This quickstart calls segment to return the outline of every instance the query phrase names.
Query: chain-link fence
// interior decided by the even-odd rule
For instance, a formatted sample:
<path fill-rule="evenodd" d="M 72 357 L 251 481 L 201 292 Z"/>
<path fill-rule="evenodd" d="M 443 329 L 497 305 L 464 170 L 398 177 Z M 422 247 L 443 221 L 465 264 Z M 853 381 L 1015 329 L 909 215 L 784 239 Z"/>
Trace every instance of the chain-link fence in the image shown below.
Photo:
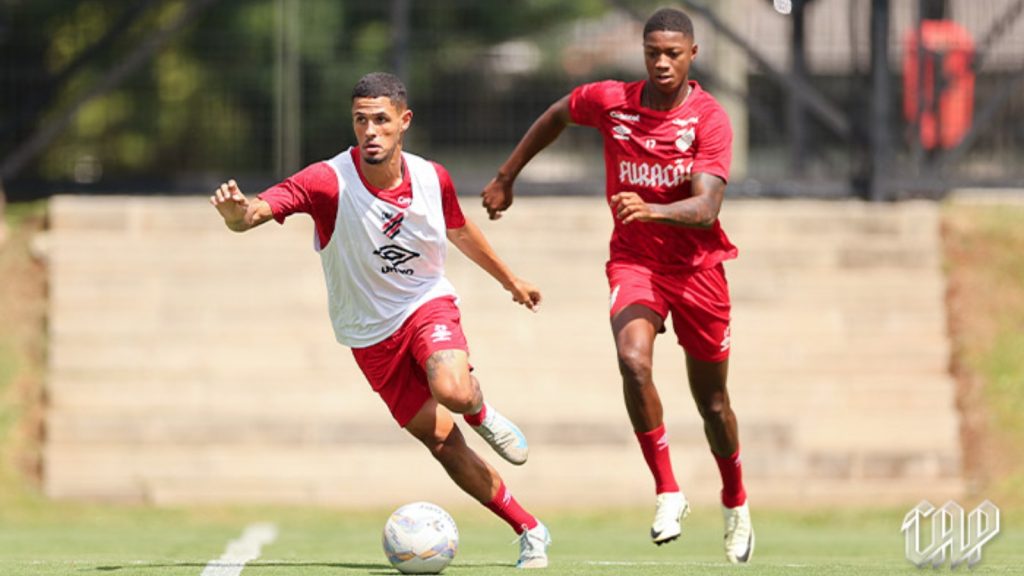
<path fill-rule="evenodd" d="M 463 194 L 476 193 L 540 112 L 578 84 L 604 78 L 643 79 L 641 28 L 657 2 L 520 0 L 504 4 L 465 0 L 359 2 L 331 0 L 18 1 L 0 1 L 0 170 L 10 196 L 65 191 L 202 192 L 226 176 L 248 180 L 250 188 L 267 184 L 308 163 L 325 158 L 353 143 L 348 105 L 352 83 L 369 70 L 392 70 L 407 80 L 415 117 L 406 148 L 447 164 Z M 678 4 L 693 16 L 700 52 L 692 75 L 727 106 L 737 133 L 732 191 L 743 194 L 863 195 L 874 178 L 883 178 L 892 195 L 940 192 L 954 185 L 1022 186 L 1024 165 L 1016 160 L 1024 147 L 1024 35 L 1023 0 L 796 0 L 791 16 L 776 14 L 767 0 L 691 1 Z M 519 185 L 525 193 L 601 193 L 603 181 L 599 134 L 573 128 L 533 162 Z M 888 73 L 873 74 L 881 52 Z M 885 170 L 879 171 L 879 142 L 884 143 Z M 872 42 L 881 24 L 886 42 Z"/>

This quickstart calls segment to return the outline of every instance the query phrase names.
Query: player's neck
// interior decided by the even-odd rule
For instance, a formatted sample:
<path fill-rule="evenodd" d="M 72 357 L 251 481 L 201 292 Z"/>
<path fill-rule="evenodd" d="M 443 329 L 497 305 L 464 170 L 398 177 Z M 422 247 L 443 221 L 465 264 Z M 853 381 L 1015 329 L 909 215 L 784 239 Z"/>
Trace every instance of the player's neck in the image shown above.
<path fill-rule="evenodd" d="M 395 153 L 385 162 L 378 164 L 371 164 L 361 159 L 361 172 L 366 181 L 374 187 L 381 190 L 390 190 L 400 185 L 403 180 L 403 162 L 400 148 L 396 149 Z"/>
<path fill-rule="evenodd" d="M 644 84 L 641 95 L 641 106 L 660 111 L 666 111 L 671 110 L 683 104 L 691 92 L 691 88 L 688 78 L 681 83 L 679 88 L 670 94 L 666 94 L 659 91 L 651 86 L 649 81 Z"/>

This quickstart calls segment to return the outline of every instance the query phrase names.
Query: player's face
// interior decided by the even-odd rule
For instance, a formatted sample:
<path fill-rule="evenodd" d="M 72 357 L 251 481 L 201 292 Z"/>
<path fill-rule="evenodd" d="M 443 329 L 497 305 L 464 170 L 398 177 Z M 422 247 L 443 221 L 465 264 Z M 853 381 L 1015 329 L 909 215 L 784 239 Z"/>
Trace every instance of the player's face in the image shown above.
<path fill-rule="evenodd" d="M 670 93 L 677 91 L 683 83 L 687 81 L 690 67 L 698 52 L 698 47 L 689 36 L 677 31 L 656 31 L 648 34 L 644 39 L 644 47 L 645 63 L 651 85 L 661 92 Z"/>
<path fill-rule="evenodd" d="M 387 97 L 377 97 L 375 98 L 355 98 L 352 103 L 353 126 L 359 147 L 362 160 L 369 164 L 379 164 L 390 161 L 401 146 L 403 134 L 408 129 L 412 116 L 412 111 L 402 106 L 398 106 Z"/>

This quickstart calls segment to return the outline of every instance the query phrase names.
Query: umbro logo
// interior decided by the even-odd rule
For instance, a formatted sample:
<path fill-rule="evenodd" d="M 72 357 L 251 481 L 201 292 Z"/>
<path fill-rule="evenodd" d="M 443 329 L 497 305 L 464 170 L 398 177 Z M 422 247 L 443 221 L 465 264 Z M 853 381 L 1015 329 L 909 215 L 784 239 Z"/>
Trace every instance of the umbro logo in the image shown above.
<path fill-rule="evenodd" d="M 446 342 L 451 340 L 453 335 L 450 329 L 445 324 L 435 324 L 431 339 L 433 343 L 442 342 Z"/>
<path fill-rule="evenodd" d="M 667 450 L 669 447 L 669 439 L 666 431 L 656 442 L 656 448 L 658 451 Z"/>
<path fill-rule="evenodd" d="M 405 275 L 409 275 L 413 274 L 413 269 L 402 269 L 398 267 L 412 259 L 420 256 L 420 254 L 397 245 L 391 244 L 380 248 L 372 252 L 388 263 L 380 269 L 382 273 L 397 273 Z"/>

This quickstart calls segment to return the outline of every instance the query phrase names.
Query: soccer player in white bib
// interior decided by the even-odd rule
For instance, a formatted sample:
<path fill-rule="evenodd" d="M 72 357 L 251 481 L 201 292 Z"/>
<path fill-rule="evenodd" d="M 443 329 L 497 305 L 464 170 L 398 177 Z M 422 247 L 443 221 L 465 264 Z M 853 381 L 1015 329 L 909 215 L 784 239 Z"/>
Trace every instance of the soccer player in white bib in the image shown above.
<path fill-rule="evenodd" d="M 528 445 L 522 432 L 484 400 L 478 381 L 470 372 L 467 341 L 462 331 L 456 293 L 444 273 L 448 241 L 498 281 L 515 302 L 535 311 L 542 300 L 537 287 L 515 276 L 494 251 L 477 226 L 463 215 L 450 177 L 443 166 L 403 151 L 403 138 L 413 118 L 402 81 L 389 73 L 370 73 L 356 83 L 351 98 L 352 123 L 358 144 L 325 161 L 314 163 L 252 199 L 244 195 L 233 179 L 221 185 L 210 198 L 229 229 L 240 233 L 275 218 L 281 224 L 290 214 L 308 213 L 315 222 L 315 247 L 320 256 L 327 288 L 330 317 L 337 340 L 349 348 L 374 391 L 384 400 L 396 422 L 423 443 L 460 488 L 494 512 L 519 534 L 520 552 L 517 567 L 546 568 L 549 530 L 514 499 L 495 469 L 468 446 L 451 413 L 457 413 L 507 461 L 520 466 L 527 460 Z"/>
<path fill-rule="evenodd" d="M 514 180 L 530 159 L 552 142 L 571 124 L 593 127 L 603 135 L 607 200 L 614 223 L 606 272 L 609 283 L 611 327 L 615 341 L 627 412 L 655 484 L 656 510 L 650 533 L 654 543 L 660 545 L 678 538 L 689 505 L 673 474 L 660 397 L 652 379 L 653 344 L 670 314 L 677 341 L 685 352 L 690 390 L 703 421 L 705 435 L 722 477 L 721 501 L 725 525 L 725 554 L 731 563 L 748 563 L 754 548 L 754 535 L 742 475 L 738 429 L 726 386 L 730 345 L 730 296 L 722 263 L 738 255 L 717 220 L 729 175 L 732 135 L 728 117 L 716 100 L 687 75 L 698 50 L 690 17 L 676 9 L 657 10 L 646 22 L 643 33 L 643 50 L 648 78 L 634 82 L 606 81 L 581 85 L 555 103 L 536 120 L 482 194 L 484 206 L 493 220 L 512 204 Z"/>

